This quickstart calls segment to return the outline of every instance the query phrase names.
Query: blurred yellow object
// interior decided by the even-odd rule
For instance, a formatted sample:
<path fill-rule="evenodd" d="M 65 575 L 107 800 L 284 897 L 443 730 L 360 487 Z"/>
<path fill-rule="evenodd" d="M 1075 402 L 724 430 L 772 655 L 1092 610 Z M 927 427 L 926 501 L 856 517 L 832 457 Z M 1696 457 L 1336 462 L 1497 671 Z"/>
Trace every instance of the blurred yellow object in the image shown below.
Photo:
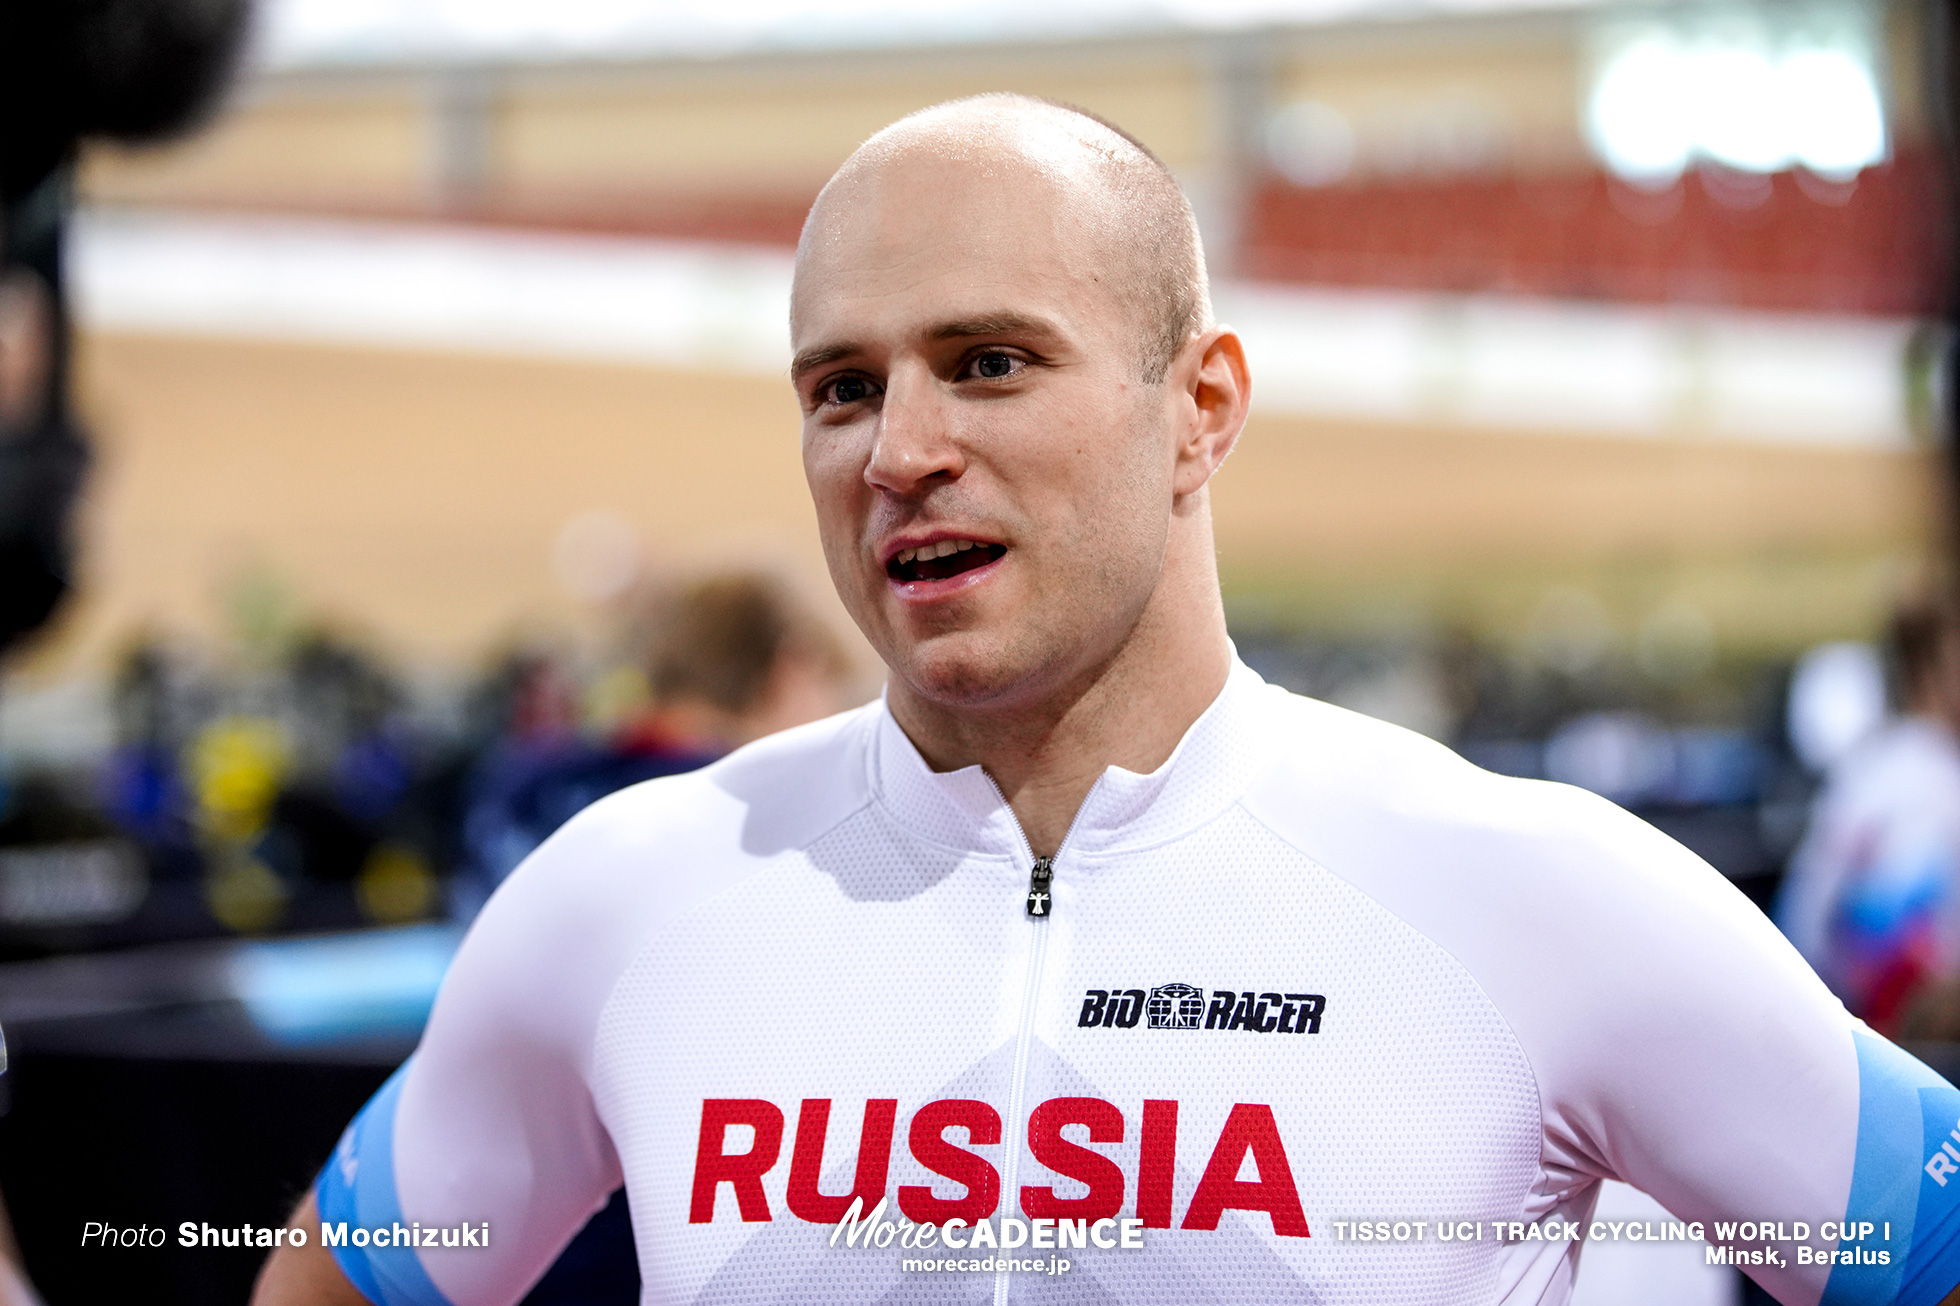
<path fill-rule="evenodd" d="M 367 916 L 379 923 L 390 924 L 407 922 L 425 917 L 436 904 L 436 878 L 423 858 L 413 849 L 397 843 L 384 842 L 373 848 L 357 878 L 355 887 L 358 904 Z"/>
<path fill-rule="evenodd" d="M 255 933 L 270 929 L 283 916 L 290 894 L 284 883 L 262 862 L 250 855 L 218 859 L 204 880 L 206 901 L 214 916 L 228 928 L 240 933 Z"/>
<path fill-rule="evenodd" d="M 189 770 L 197 800 L 200 826 L 207 835 L 220 840 L 243 841 L 257 833 L 264 825 L 288 765 L 289 753 L 285 733 L 275 721 L 264 717 L 228 716 L 216 719 L 198 733 L 189 746 Z"/>
<path fill-rule="evenodd" d="M 586 725 L 603 734 L 611 733 L 641 714 L 652 704 L 652 694 L 646 673 L 635 665 L 623 664 L 611 668 L 599 676 L 585 693 L 583 706 Z"/>

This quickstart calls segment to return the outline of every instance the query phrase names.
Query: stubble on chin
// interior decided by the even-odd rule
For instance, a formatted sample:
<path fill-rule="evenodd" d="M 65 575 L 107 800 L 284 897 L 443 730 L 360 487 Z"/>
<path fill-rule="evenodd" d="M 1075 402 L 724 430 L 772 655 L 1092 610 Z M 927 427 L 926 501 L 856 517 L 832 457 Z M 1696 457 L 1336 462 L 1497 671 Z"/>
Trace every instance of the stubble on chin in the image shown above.
<path fill-rule="evenodd" d="M 1015 641 L 977 631 L 956 631 L 902 642 L 887 659 L 897 677 L 903 680 L 911 694 L 943 710 L 956 712 L 1008 707 L 1027 695 L 1031 688 L 1026 649 L 1015 647 Z"/>

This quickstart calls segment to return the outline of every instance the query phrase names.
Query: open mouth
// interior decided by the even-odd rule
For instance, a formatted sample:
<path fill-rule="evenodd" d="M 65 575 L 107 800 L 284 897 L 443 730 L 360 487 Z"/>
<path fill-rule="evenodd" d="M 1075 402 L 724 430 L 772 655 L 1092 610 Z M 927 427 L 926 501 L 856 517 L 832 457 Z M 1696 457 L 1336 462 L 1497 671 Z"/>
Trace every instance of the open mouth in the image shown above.
<path fill-rule="evenodd" d="M 900 550 L 886 565 L 888 577 L 901 582 L 944 580 L 984 566 L 1005 555 L 1006 546 L 963 539 L 947 539 L 914 548 Z"/>

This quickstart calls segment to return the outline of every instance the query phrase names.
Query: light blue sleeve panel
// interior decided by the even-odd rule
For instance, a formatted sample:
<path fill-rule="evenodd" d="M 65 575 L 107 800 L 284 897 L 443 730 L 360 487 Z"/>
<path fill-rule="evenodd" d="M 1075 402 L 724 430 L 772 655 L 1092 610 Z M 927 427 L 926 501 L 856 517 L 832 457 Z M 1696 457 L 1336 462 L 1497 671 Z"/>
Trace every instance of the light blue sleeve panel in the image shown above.
<path fill-rule="evenodd" d="M 404 1223 L 395 1183 L 393 1137 L 397 1105 L 407 1068 L 406 1064 L 391 1077 L 349 1125 L 316 1182 L 315 1192 L 322 1228 L 343 1223 L 350 1236 L 341 1246 L 328 1245 L 331 1253 L 352 1284 L 378 1306 L 453 1306 L 431 1280 L 412 1246 L 392 1246 L 394 1227 Z M 364 1246 L 355 1245 L 351 1234 L 357 1229 L 368 1231 Z M 391 1245 L 377 1245 L 372 1233 L 385 1230 Z"/>
<path fill-rule="evenodd" d="M 1846 1226 L 1873 1225 L 1870 1236 L 1841 1239 L 1838 1249 L 1854 1256 L 1834 1266 L 1819 1306 L 1936 1306 L 1960 1281 L 1960 1090 L 1894 1044 L 1860 1027 L 1854 1031 L 1861 1083 L 1858 1135 L 1851 1190 L 1844 1217 Z M 1876 1263 L 1879 1251 L 1887 1253 L 1884 1264 Z"/>

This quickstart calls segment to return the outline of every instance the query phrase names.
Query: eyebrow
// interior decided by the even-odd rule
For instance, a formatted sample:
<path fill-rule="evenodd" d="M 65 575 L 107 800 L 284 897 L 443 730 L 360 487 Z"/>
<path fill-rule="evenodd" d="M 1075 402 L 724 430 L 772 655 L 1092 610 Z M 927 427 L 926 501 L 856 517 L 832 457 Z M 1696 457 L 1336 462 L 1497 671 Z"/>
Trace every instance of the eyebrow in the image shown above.
<path fill-rule="evenodd" d="M 1042 334 L 1056 334 L 1057 328 L 1053 323 L 1043 318 L 1010 312 L 1001 312 L 970 319 L 952 321 L 935 328 L 931 333 L 932 339 L 945 340 L 981 336 L 1037 333 Z"/>
<path fill-rule="evenodd" d="M 811 370 L 859 352 L 862 347 L 852 342 L 807 349 L 796 354 L 789 369 L 789 375 L 793 381 Z"/>
<path fill-rule="evenodd" d="M 1004 311 L 944 323 L 931 329 L 928 337 L 935 340 L 952 340 L 976 337 L 1029 334 L 1054 335 L 1060 330 L 1052 321 L 1041 317 Z M 793 381 L 812 370 L 860 352 L 863 347 L 855 342 L 808 348 L 795 356 L 788 371 Z"/>

